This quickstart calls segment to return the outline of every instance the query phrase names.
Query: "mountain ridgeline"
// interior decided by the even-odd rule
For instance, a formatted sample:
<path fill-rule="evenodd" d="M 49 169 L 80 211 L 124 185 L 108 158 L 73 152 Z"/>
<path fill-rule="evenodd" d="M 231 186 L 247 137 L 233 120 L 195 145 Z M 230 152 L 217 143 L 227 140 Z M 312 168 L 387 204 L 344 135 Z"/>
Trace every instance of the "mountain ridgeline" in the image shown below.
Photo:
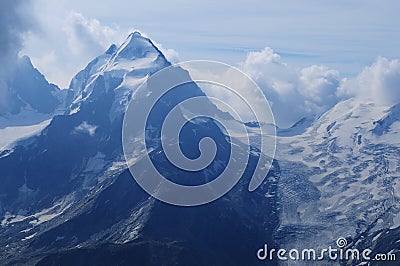
<path fill-rule="evenodd" d="M 274 192 L 278 178 L 278 170 L 270 170 L 270 176 L 256 193 L 248 193 L 247 187 L 257 161 L 256 153 L 252 154 L 247 173 L 232 191 L 222 199 L 203 206 L 190 208 L 177 207 L 157 201 L 144 192 L 133 179 L 124 160 L 121 140 L 123 116 L 134 91 L 150 75 L 171 65 L 157 47 L 148 39 L 136 32 L 129 35 L 125 42 L 118 47 L 113 45 L 103 54 L 97 57 L 73 78 L 64 100 L 66 107 L 64 112 L 55 116 L 50 123 L 40 134 L 18 142 L 10 149 L 2 151 L 0 155 L 1 182 L 0 193 L 0 260 L 6 264 L 73 265 L 93 264 L 182 265 L 240 265 L 250 262 L 258 263 L 254 251 L 265 242 L 272 243 L 272 235 L 278 223 L 277 203 L 275 197 L 264 197 L 268 191 Z M 223 149 L 230 144 L 213 121 L 193 121 L 182 136 L 186 153 L 194 155 L 198 152 L 198 145 L 192 141 L 207 136 L 217 139 L 218 147 L 217 162 L 205 171 L 193 174 L 183 171 L 178 172 L 159 149 L 152 151 L 150 155 L 159 169 L 170 179 L 188 184 L 207 182 L 211 173 L 217 175 L 223 169 L 229 149 Z M 159 105 L 159 111 L 164 112 L 182 100 L 204 94 L 194 82 L 181 87 L 174 95 L 167 95 L 168 105 Z M 157 126 L 161 120 L 153 114 L 150 123 Z M 188 74 L 182 69 L 182 75 Z"/>
<path fill-rule="evenodd" d="M 178 207 L 158 201 L 142 190 L 131 175 L 124 158 L 122 144 L 122 130 L 124 114 L 134 92 L 148 77 L 171 64 L 151 40 L 135 31 L 119 46 L 113 45 L 74 76 L 67 90 L 62 90 L 48 82 L 32 65 L 28 57 L 23 57 L 10 77 L 1 82 L 6 101 L 0 100 L 0 118 L 9 118 L 27 111 L 50 115 L 52 119 L 39 133 L 13 143 L 0 151 L 0 264 L 5 265 L 263 265 L 278 265 L 278 261 L 259 261 L 256 252 L 267 243 L 270 248 L 326 248 L 340 237 L 345 237 L 350 247 L 371 248 L 374 253 L 392 252 L 399 254 L 400 192 L 400 146 L 398 142 L 400 129 L 398 105 L 387 107 L 351 99 L 341 102 L 317 119 L 303 118 L 290 129 L 278 129 L 278 144 L 276 157 L 267 176 L 259 188 L 252 192 L 247 189 L 259 157 L 259 151 L 254 147 L 241 151 L 240 156 L 251 155 L 243 176 L 232 190 L 216 201 L 197 207 Z M 191 97 L 204 96 L 203 92 L 193 81 L 165 96 L 149 118 L 149 125 L 159 129 L 149 143 L 149 155 L 159 171 L 169 179 L 184 185 L 193 185 L 207 182 L 226 168 L 231 141 L 213 120 L 195 119 L 185 126 L 179 139 L 184 154 L 192 158 L 198 156 L 200 139 L 211 136 L 216 142 L 218 152 L 212 164 L 203 171 L 191 172 L 180 170 L 169 162 L 160 144 L 160 127 L 164 116 L 173 106 Z M 176 68 L 181 75 L 189 75 L 187 70 Z M 337 265 L 337 261 L 327 261 L 325 265 Z M 381 265 L 375 261 L 370 265 Z"/>
<path fill-rule="evenodd" d="M 48 83 L 44 76 L 35 68 L 33 66 L 28 56 L 26 56 L 19 58 L 8 77 L 0 79 L 0 93 L 1 97 L 0 102 L 0 115 L 11 114 L 19 114 L 23 109 L 28 108 L 32 109 L 40 113 L 51 113 L 55 112 L 57 107 L 62 103 L 64 93 L 56 85 Z"/>

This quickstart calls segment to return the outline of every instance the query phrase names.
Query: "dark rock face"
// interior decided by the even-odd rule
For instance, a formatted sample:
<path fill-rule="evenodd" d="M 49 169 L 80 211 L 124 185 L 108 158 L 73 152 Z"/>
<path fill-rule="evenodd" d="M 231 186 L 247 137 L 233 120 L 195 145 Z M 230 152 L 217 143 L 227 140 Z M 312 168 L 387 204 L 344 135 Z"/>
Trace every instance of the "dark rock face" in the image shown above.
<path fill-rule="evenodd" d="M 125 84 L 127 78 L 141 79 L 170 64 L 151 41 L 137 34 L 132 34 L 120 48 L 112 47 L 104 54 L 93 61 L 72 80 L 68 96 L 70 104 L 65 114 L 56 116 L 40 135 L 21 142 L 1 157 L 0 218 L 3 222 L 0 232 L 0 260 L 5 264 L 72 265 L 258 265 L 256 251 L 266 243 L 273 245 L 273 235 L 279 221 L 276 189 L 280 174 L 278 162 L 274 162 L 274 168 L 257 191 L 250 194 L 247 188 L 258 159 L 254 150 L 244 176 L 234 188 L 221 199 L 203 206 L 189 208 L 172 206 L 153 199 L 138 186 L 123 162 L 121 136 L 124 111 L 135 88 Z M 217 157 L 223 167 L 227 160 L 229 140 L 215 123 L 211 120 L 190 122 L 182 133 L 183 152 L 189 157 L 197 157 L 199 152 L 196 142 L 204 136 L 209 136 L 216 140 L 219 150 Z M 221 169 L 213 165 L 208 169 L 208 174 L 179 171 L 167 161 L 159 146 L 149 155 L 157 166 L 169 179 L 187 184 L 208 183 L 210 173 L 218 174 Z M 163 120 L 159 118 L 175 104 L 185 99 L 204 94 L 194 83 L 181 88 L 165 98 L 167 104 L 162 103 L 150 118 L 152 126 L 159 125 Z M 147 66 L 119 68 L 120 62 L 133 64 L 146 58 Z M 53 106 L 49 104 L 43 110 L 49 111 Z M 150 145 L 160 145 L 156 140 Z"/>
<path fill-rule="evenodd" d="M 60 90 L 56 85 L 50 84 L 40 72 L 35 68 L 33 66 L 29 58 L 25 56 L 18 59 L 18 62 L 9 77 L 4 80 L 1 91 L 4 92 L 0 106 L 0 115 L 9 114 L 17 114 L 24 108 L 29 107 L 40 113 L 49 114 L 55 111 L 58 106 L 62 103 L 58 97 L 62 97 Z"/>

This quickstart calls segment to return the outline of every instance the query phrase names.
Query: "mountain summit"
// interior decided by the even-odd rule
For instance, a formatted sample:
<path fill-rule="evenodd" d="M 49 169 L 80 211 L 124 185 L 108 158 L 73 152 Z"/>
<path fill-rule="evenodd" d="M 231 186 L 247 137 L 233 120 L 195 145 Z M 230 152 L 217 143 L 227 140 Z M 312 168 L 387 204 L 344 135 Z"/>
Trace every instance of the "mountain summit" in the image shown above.
<path fill-rule="evenodd" d="M 114 244 L 129 249 L 131 255 L 114 258 L 114 264 L 140 253 L 143 248 L 148 251 L 153 248 L 155 240 L 161 253 L 170 251 L 178 255 L 170 260 L 193 264 L 198 256 L 192 250 L 204 250 L 212 241 L 218 241 L 220 249 L 233 248 L 239 252 L 231 257 L 225 255 L 216 260 L 222 263 L 245 262 L 244 258 L 253 256 L 252 239 L 263 241 L 271 239 L 268 232 L 274 228 L 276 220 L 275 198 L 265 198 L 263 193 L 248 194 L 247 188 L 251 175 L 241 181 L 223 200 L 195 209 L 183 209 L 159 202 L 148 196 L 135 182 L 126 166 L 122 150 L 122 125 L 124 113 L 134 91 L 154 73 L 171 65 L 151 40 L 134 32 L 118 47 L 114 44 L 104 53 L 93 60 L 71 80 L 66 101 L 68 105 L 64 114 L 55 116 L 46 128 L 36 135 L 0 153 L 1 184 L 0 193 L 0 260 L 10 264 L 28 260 L 59 261 L 50 255 L 80 247 L 91 248 L 104 244 L 107 253 Z M 189 123 L 181 139 L 187 153 L 193 155 L 198 154 L 198 141 L 206 136 L 217 140 L 218 148 L 217 159 L 204 171 L 193 173 L 179 170 L 168 161 L 159 144 L 158 138 L 152 139 L 152 149 L 150 155 L 159 169 L 172 179 L 191 183 L 207 180 L 213 175 L 223 170 L 226 158 L 230 150 L 228 140 L 219 127 L 212 121 L 199 120 Z M 150 125 L 159 128 L 162 115 L 180 101 L 204 94 L 195 83 L 183 86 L 160 102 L 158 107 L 159 113 L 152 115 Z M 215 262 L 215 253 L 202 257 L 201 264 Z M 276 178 L 262 184 L 262 189 L 265 193 L 275 184 Z M 98 252 L 103 252 L 99 248 L 92 262 L 98 264 Z M 178 245 L 170 248 L 170 241 L 180 241 Z M 256 155 L 251 155 L 253 168 L 257 160 Z M 189 75 L 185 70 L 176 68 L 183 75 Z M 221 232 L 225 237 L 219 238 Z M 268 208 L 266 212 L 259 211 Z M 71 263 L 76 263 L 73 257 Z"/>
<path fill-rule="evenodd" d="M 0 91 L 1 95 L 0 100 L 0 116 L 17 114 L 26 110 L 31 110 L 40 113 L 48 114 L 54 112 L 61 103 L 61 99 L 59 98 L 60 90 L 57 86 L 48 82 L 45 78 L 32 64 L 29 57 L 25 56 L 19 58 L 14 68 L 9 76 L 0 81 Z"/>
<path fill-rule="evenodd" d="M 96 102 L 99 97 L 104 94 L 112 94 L 113 102 L 111 103 L 111 109 L 109 114 L 112 120 L 116 117 L 122 115 L 133 91 L 150 75 L 169 65 L 170 64 L 158 48 L 154 45 L 150 39 L 141 36 L 140 32 L 135 32 L 130 34 L 124 42 L 118 47 L 114 44 L 103 54 L 97 57 L 92 61 L 72 79 L 69 89 L 72 94 L 70 97 L 72 103 L 68 109 L 70 114 L 77 112 L 80 107 L 86 102 Z M 110 89 L 114 90 L 111 93 Z"/>

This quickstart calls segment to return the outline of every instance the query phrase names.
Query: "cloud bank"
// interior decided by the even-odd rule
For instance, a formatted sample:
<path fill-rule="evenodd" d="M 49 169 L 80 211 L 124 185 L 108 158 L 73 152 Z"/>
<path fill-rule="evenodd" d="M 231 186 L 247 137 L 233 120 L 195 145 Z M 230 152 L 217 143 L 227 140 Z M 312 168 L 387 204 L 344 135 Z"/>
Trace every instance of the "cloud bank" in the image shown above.
<path fill-rule="evenodd" d="M 67 17 L 63 29 L 66 34 L 68 47 L 73 54 L 78 56 L 90 54 L 92 57 L 100 54 L 112 44 L 116 40 L 120 38 L 119 35 L 120 35 L 118 26 L 111 27 L 106 25 L 102 25 L 98 19 L 87 19 L 82 14 L 75 12 L 70 12 Z"/>
<path fill-rule="evenodd" d="M 67 88 L 73 76 L 80 70 L 85 67 L 87 63 L 95 57 L 103 53 L 113 42 L 119 42 L 123 40 L 123 35 L 117 25 L 104 25 L 98 20 L 84 17 L 81 13 L 71 11 L 67 13 L 57 13 L 47 12 L 39 18 L 40 27 L 44 30 L 39 34 L 31 34 L 25 37 L 30 46 L 23 50 L 23 53 L 31 57 L 33 63 L 46 77 L 49 81 L 58 85 L 62 88 Z"/>
<path fill-rule="evenodd" d="M 297 70 L 282 62 L 281 57 L 270 48 L 268 47 L 258 52 L 250 52 L 247 56 L 246 60 L 242 63 L 241 67 L 243 71 L 251 76 L 259 85 L 265 94 L 270 103 L 275 116 L 277 125 L 281 127 L 289 127 L 302 118 L 321 114 L 337 103 L 340 99 L 337 93 L 340 82 L 339 73 L 324 66 L 316 65 Z"/>
<path fill-rule="evenodd" d="M 400 64 L 399 60 L 391 60 L 379 56 L 375 63 L 370 66 L 364 68 L 362 72 L 357 77 L 350 79 L 343 79 L 341 86 L 338 91 L 339 95 L 352 96 L 358 97 L 366 101 L 370 101 L 384 105 L 392 105 L 400 102 Z"/>
<path fill-rule="evenodd" d="M 320 115 L 328 110 L 340 101 L 352 97 L 356 97 L 363 101 L 371 101 L 379 105 L 392 105 L 400 102 L 400 62 L 397 60 L 392 60 L 382 57 L 378 57 L 376 61 L 370 66 L 365 67 L 356 77 L 350 78 L 341 78 L 339 72 L 322 65 L 312 65 L 308 67 L 300 69 L 296 69 L 291 67 L 282 61 L 281 57 L 275 52 L 271 48 L 267 47 L 261 51 L 248 53 L 246 60 L 241 65 L 242 70 L 249 75 L 258 83 L 270 102 L 278 126 L 284 128 L 289 127 L 304 117 L 315 117 Z"/>
<path fill-rule="evenodd" d="M 15 63 L 19 52 L 23 46 L 23 34 L 35 28 L 35 21 L 33 15 L 29 13 L 30 0 L 7 0 L 2 2 L 0 10 L 0 23 L 1 27 L 0 36 L 0 74 L 11 68 Z"/>

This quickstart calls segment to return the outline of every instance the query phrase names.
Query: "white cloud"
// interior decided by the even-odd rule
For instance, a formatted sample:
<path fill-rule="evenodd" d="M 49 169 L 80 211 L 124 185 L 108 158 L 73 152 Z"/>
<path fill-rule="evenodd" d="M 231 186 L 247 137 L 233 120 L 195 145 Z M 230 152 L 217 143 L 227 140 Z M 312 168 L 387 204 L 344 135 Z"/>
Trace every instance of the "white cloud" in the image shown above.
<path fill-rule="evenodd" d="M 11 68 L 13 68 L 18 58 L 18 52 L 23 48 L 23 35 L 37 30 L 37 28 L 35 16 L 31 10 L 31 1 L 26 1 L 16 0 L 14 1 L 3 1 L 0 10 L 0 26 L 1 24 L 0 39 L 0 78 L 8 75 Z"/>
<path fill-rule="evenodd" d="M 392 105 L 400 102 L 400 62 L 397 60 L 389 60 L 383 57 L 378 57 L 375 63 L 370 66 L 364 68 L 362 72 L 357 77 L 349 79 L 344 79 L 339 90 L 339 95 L 350 96 L 355 96 L 366 100 L 370 100 L 378 104 L 388 105 Z"/>
<path fill-rule="evenodd" d="M 264 92 L 270 103 L 278 126 L 283 127 L 288 127 L 303 117 L 319 115 L 331 108 L 339 101 L 347 98 L 354 97 L 373 102 L 380 105 L 392 105 L 400 102 L 400 64 L 399 60 L 392 60 L 382 57 L 378 57 L 375 63 L 370 66 L 365 67 L 356 77 L 341 79 L 338 71 L 329 68 L 321 65 L 314 65 L 297 70 L 282 62 L 280 56 L 271 49 L 267 47 L 261 51 L 249 53 L 244 63 L 242 63 L 242 69 L 256 81 Z"/>
<path fill-rule="evenodd" d="M 107 25 L 102 24 L 99 20 L 91 18 L 87 18 L 80 13 L 71 11 L 67 13 L 62 12 L 54 7 L 55 3 L 51 3 L 46 11 L 40 16 L 38 16 L 41 32 L 35 34 L 29 33 L 24 36 L 25 47 L 21 53 L 30 56 L 34 65 L 44 74 L 49 81 L 58 85 L 62 88 L 68 87 L 70 81 L 75 74 L 84 67 L 90 60 L 104 52 L 113 43 L 120 43 L 127 36 L 126 31 L 120 29 L 119 26 L 113 24 Z M 58 10 L 58 12 L 51 12 L 54 10 Z"/>
<path fill-rule="evenodd" d="M 300 119 L 306 116 L 313 116 L 321 114 L 338 102 L 337 90 L 340 83 L 339 73 L 336 71 L 323 66 L 314 65 L 303 69 L 297 70 L 282 62 L 281 57 L 270 48 L 268 47 L 258 52 L 250 52 L 242 66 L 243 71 L 251 76 L 259 85 L 270 102 L 278 127 L 288 127 L 296 122 Z"/>
<path fill-rule="evenodd" d="M 321 113 L 325 111 L 331 107 L 339 101 L 337 94 L 337 90 L 340 83 L 340 79 L 338 71 L 330 69 L 325 66 L 315 65 L 305 68 L 301 69 L 299 73 L 299 86 L 298 84 L 299 93 L 304 97 L 305 105 L 309 108 L 309 112 L 317 111 L 315 113 Z"/>
<path fill-rule="evenodd" d="M 134 27 L 146 32 L 165 46 L 178 50 L 182 59 L 210 59 L 233 64 L 242 61 L 248 49 L 260 49 L 265 43 L 287 53 L 282 55 L 286 61 L 301 67 L 311 64 L 310 58 L 314 58 L 312 63 L 326 65 L 353 76 L 363 66 L 361 62 L 367 62 L 381 54 L 391 57 L 398 56 L 398 48 L 400 44 L 399 24 L 400 18 L 396 13 L 400 6 L 400 2 L 392 0 L 390 4 L 383 4 L 379 1 L 346 1 L 346 5 L 341 1 L 292 1 L 288 2 L 272 1 L 251 2 L 247 1 L 205 1 L 193 2 L 189 5 L 174 4 L 169 1 L 157 1 L 157 4 L 150 5 L 145 1 L 116 0 L 107 5 L 93 0 L 61 0 L 57 1 L 35 0 L 31 9 L 41 22 L 43 34 L 36 43 L 30 41 L 26 43 L 29 57 L 42 57 L 45 51 L 56 50 L 59 68 L 71 76 L 89 61 L 72 54 L 64 55 L 70 50 L 65 47 L 67 41 L 63 29 L 64 21 L 70 10 L 74 10 L 89 18 L 94 18 L 113 29 L 112 22 L 121 27 L 121 38 L 125 38 L 127 29 Z M 52 72 L 52 82 L 66 84 L 65 80 L 58 82 L 57 72 L 51 69 L 56 65 L 51 65 L 44 72 Z M 230 23 L 219 23 L 224 20 Z M 199 13 L 207 15 L 199 17 Z M 123 41 L 118 38 L 115 42 Z M 308 10 L 300 13 L 299 10 Z"/>
<path fill-rule="evenodd" d="M 88 134 L 88 135 L 92 136 L 94 135 L 97 128 L 97 126 L 89 124 L 85 121 L 78 126 L 74 128 L 73 134 L 84 133 Z"/>
<path fill-rule="evenodd" d="M 107 49 L 109 45 L 113 43 L 115 40 L 120 38 L 120 34 L 118 26 L 113 27 L 102 25 L 99 20 L 95 19 L 89 19 L 85 18 L 82 14 L 75 12 L 70 12 L 65 22 L 65 25 L 63 29 L 67 35 L 67 41 L 69 49 L 76 55 L 86 54 L 97 55 Z"/>

